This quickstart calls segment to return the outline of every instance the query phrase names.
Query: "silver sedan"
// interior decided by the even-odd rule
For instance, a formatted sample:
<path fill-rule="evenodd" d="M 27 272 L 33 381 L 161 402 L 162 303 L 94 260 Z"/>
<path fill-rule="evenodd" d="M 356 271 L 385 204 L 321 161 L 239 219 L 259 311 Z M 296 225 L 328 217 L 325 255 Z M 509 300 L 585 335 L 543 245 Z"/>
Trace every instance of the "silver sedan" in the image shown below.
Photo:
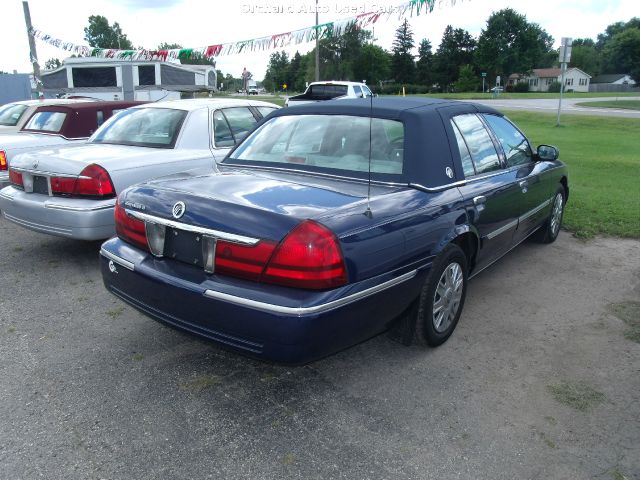
<path fill-rule="evenodd" d="M 84 240 L 96 240 L 111 237 L 115 232 L 113 213 L 116 197 L 125 187 L 150 179 L 190 170 L 212 170 L 231 148 L 244 137 L 257 121 L 279 107 L 271 103 L 249 100 L 225 99 L 195 99 L 162 102 L 147 104 L 122 111 L 106 122 L 89 140 L 87 144 L 78 147 L 41 150 L 16 156 L 9 168 L 11 185 L 0 191 L 0 209 L 7 220 L 27 228 L 44 233 Z"/>

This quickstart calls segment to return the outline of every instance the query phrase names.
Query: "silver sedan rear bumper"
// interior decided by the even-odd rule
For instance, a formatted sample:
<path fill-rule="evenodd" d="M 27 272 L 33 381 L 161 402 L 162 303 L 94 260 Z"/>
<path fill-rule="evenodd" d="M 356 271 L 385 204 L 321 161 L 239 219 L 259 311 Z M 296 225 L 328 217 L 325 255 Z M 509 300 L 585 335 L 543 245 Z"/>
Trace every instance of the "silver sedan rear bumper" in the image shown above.
<path fill-rule="evenodd" d="M 106 200 L 97 200 L 57 197 L 25 192 L 12 186 L 0 189 L 0 209 L 4 218 L 23 227 L 46 234 L 83 240 L 98 240 L 108 238 L 115 234 L 114 219 L 115 198 Z"/>

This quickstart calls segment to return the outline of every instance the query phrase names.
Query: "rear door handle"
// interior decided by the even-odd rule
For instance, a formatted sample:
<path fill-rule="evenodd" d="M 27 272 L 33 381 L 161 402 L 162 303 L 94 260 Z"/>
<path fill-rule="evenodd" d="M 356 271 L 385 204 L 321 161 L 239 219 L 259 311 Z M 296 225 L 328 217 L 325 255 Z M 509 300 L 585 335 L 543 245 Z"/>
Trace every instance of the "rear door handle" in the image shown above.
<path fill-rule="evenodd" d="M 486 197 L 484 196 L 477 196 L 473 198 L 473 204 L 477 206 L 486 203 Z"/>

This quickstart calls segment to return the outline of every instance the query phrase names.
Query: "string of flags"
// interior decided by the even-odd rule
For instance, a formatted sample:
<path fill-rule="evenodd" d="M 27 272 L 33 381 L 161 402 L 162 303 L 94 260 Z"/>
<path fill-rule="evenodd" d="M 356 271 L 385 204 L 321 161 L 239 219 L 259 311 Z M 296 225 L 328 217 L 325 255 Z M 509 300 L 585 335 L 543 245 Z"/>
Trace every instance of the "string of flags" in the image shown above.
<path fill-rule="evenodd" d="M 397 6 L 384 9 L 296 30 L 247 40 L 210 45 L 205 47 L 159 50 L 149 50 L 145 49 L 129 50 L 98 48 L 66 42 L 37 29 L 32 28 L 30 32 L 33 37 L 41 41 L 81 57 L 89 57 L 112 58 L 123 60 L 156 60 L 202 58 L 211 59 L 215 57 L 273 49 L 278 49 L 294 45 L 315 41 L 316 37 L 322 39 L 342 36 L 348 31 L 369 27 L 382 18 L 389 19 L 392 15 L 397 14 L 398 20 L 423 13 L 432 13 L 437 0 L 409 0 Z M 449 0 L 451 5 L 455 5 L 456 0 Z M 441 6 L 444 0 L 438 0 Z"/>

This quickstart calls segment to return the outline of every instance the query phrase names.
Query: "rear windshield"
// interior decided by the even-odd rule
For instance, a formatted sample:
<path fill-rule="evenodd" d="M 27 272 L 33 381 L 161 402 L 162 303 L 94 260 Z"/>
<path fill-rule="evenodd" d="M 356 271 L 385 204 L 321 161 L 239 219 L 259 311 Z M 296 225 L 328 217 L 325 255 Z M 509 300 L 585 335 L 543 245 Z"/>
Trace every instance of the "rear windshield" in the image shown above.
<path fill-rule="evenodd" d="M 310 88 L 309 95 L 316 97 L 328 97 L 333 98 L 335 97 L 347 95 L 348 90 L 348 86 L 344 85 L 311 85 Z"/>
<path fill-rule="evenodd" d="M 28 130 L 34 130 L 55 133 L 60 132 L 66 118 L 67 114 L 63 112 L 53 111 L 41 111 L 35 113 L 24 126 L 23 129 Z"/>
<path fill-rule="evenodd" d="M 27 105 L 18 104 L 16 105 L 10 105 L 0 108 L 0 125 L 7 126 L 15 126 L 26 109 L 28 108 Z"/>
<path fill-rule="evenodd" d="M 294 167 L 308 166 L 310 170 L 323 171 L 336 170 L 354 172 L 368 172 L 382 174 L 401 175 L 403 171 L 404 128 L 402 122 L 386 119 L 340 115 L 296 115 L 294 116 L 280 116 L 269 120 L 250 135 L 223 163 L 233 163 L 233 160 L 239 160 L 246 165 L 251 163 L 266 165 Z"/>
<path fill-rule="evenodd" d="M 96 131 L 89 141 L 91 143 L 100 143 L 126 145 L 141 146 L 157 148 L 173 148 L 177 139 L 183 122 L 187 112 L 182 110 L 159 108 L 135 108 L 121 111 Z"/>

